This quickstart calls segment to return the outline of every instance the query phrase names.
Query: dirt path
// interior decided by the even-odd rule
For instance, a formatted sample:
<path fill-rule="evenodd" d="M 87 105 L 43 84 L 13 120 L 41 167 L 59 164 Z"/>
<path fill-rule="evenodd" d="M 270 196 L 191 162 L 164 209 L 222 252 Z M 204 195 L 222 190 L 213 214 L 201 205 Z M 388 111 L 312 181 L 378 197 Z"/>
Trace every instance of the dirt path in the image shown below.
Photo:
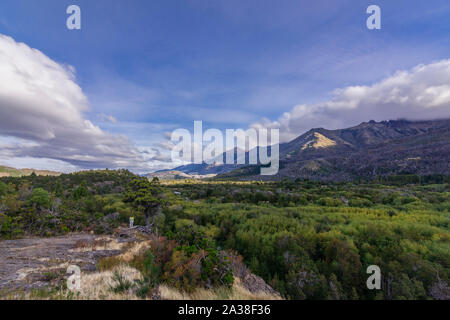
<path fill-rule="evenodd" d="M 25 289 L 38 288 L 49 285 L 53 281 L 57 280 L 61 281 L 65 278 L 67 267 L 72 264 L 78 266 L 84 271 L 94 271 L 98 260 L 103 257 L 115 255 L 119 254 L 122 246 L 125 242 L 123 240 L 110 237 L 101 237 L 89 234 L 74 234 L 60 237 L 48 238 L 36 238 L 0 241 L 0 290 Z"/>

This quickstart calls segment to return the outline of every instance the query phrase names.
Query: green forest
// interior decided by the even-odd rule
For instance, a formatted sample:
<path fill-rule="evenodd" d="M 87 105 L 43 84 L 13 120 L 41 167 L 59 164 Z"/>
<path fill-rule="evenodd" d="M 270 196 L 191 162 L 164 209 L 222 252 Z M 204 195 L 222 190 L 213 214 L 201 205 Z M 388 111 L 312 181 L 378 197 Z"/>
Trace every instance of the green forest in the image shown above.
<path fill-rule="evenodd" d="M 272 182 L 204 181 L 187 180 L 179 181 L 161 181 L 137 176 L 126 170 L 102 170 L 63 174 L 57 177 L 35 176 L 0 178 L 0 235 L 2 239 L 13 239 L 30 236 L 55 236 L 75 232 L 112 233 L 116 227 L 128 225 L 130 217 L 134 217 L 135 225 L 149 226 L 160 240 L 147 255 L 132 263 L 146 274 L 143 290 L 150 290 L 155 284 L 163 282 L 187 291 L 200 287 L 230 286 L 234 280 L 229 266 L 233 259 L 242 259 L 252 272 L 260 276 L 286 299 L 438 299 L 450 292 L 450 187 L 446 176 L 418 177 L 409 175 L 381 178 L 371 181 L 337 183 L 296 180 Z M 379 265 L 382 275 L 382 290 L 368 290 L 366 268 L 371 265 Z M 190 268 L 193 259 L 200 256 L 203 260 L 201 271 Z"/>

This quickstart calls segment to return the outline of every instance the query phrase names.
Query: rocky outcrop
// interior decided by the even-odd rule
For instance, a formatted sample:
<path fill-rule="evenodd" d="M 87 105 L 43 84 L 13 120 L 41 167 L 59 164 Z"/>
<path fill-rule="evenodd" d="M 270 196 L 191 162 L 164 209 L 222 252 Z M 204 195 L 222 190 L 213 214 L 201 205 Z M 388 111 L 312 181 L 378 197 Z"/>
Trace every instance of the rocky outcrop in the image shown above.
<path fill-rule="evenodd" d="M 60 284 L 67 279 L 66 271 L 69 265 L 77 265 L 83 272 L 91 272 L 96 270 L 96 265 L 99 259 L 120 254 L 122 248 L 128 241 L 123 239 L 104 236 L 100 237 L 92 234 L 73 234 L 64 236 L 51 238 L 36 238 L 0 241 L 0 291 L 16 289 L 21 289 L 25 290 L 41 288 L 50 285 L 56 285 Z"/>

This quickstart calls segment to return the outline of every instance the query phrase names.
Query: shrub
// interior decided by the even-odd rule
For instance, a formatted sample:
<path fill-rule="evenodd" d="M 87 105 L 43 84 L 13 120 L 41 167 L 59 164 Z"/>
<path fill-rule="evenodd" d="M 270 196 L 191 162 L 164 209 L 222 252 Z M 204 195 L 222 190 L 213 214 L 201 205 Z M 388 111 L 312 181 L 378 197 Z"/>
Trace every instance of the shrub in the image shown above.
<path fill-rule="evenodd" d="M 73 197 L 75 200 L 79 200 L 85 197 L 89 196 L 89 190 L 88 190 L 86 181 L 84 180 L 73 192 Z"/>
<path fill-rule="evenodd" d="M 45 190 L 41 188 L 37 188 L 32 191 L 32 192 L 30 197 L 28 201 L 29 205 L 38 207 L 39 208 L 49 208 L 50 206 L 50 198 L 49 193 Z"/>
<path fill-rule="evenodd" d="M 124 277 L 120 272 L 116 270 L 114 273 L 112 280 L 116 283 L 109 288 L 115 293 L 122 293 L 126 292 L 135 286 L 134 285 L 131 281 L 130 281 L 124 278 Z"/>
<path fill-rule="evenodd" d="M 194 232 L 188 233 L 184 232 L 185 238 L 183 242 L 178 242 L 162 237 L 153 239 L 149 250 L 134 259 L 131 265 L 141 271 L 145 281 L 141 285 L 142 290 L 146 292 L 144 284 L 151 289 L 163 282 L 182 291 L 191 292 L 198 288 L 206 288 L 227 286 L 230 287 L 235 282 L 231 268 L 231 264 L 225 252 L 218 250 L 213 245 L 211 240 L 197 238 L 198 234 Z"/>
<path fill-rule="evenodd" d="M 0 182 L 0 199 L 5 195 L 6 195 L 8 188 L 8 187 L 4 182 Z"/>

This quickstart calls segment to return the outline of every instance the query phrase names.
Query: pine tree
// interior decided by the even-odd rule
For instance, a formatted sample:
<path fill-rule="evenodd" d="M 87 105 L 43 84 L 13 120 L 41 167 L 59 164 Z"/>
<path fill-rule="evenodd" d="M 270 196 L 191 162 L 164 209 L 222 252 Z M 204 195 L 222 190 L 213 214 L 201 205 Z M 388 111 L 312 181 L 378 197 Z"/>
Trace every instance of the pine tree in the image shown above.
<path fill-rule="evenodd" d="M 130 183 L 127 189 L 124 200 L 126 202 L 130 202 L 135 208 L 144 212 L 146 217 L 146 225 L 149 226 L 151 217 L 156 213 L 158 208 L 164 203 L 160 196 L 162 191 L 158 179 L 153 179 L 151 183 L 145 178 L 134 178 Z"/>

